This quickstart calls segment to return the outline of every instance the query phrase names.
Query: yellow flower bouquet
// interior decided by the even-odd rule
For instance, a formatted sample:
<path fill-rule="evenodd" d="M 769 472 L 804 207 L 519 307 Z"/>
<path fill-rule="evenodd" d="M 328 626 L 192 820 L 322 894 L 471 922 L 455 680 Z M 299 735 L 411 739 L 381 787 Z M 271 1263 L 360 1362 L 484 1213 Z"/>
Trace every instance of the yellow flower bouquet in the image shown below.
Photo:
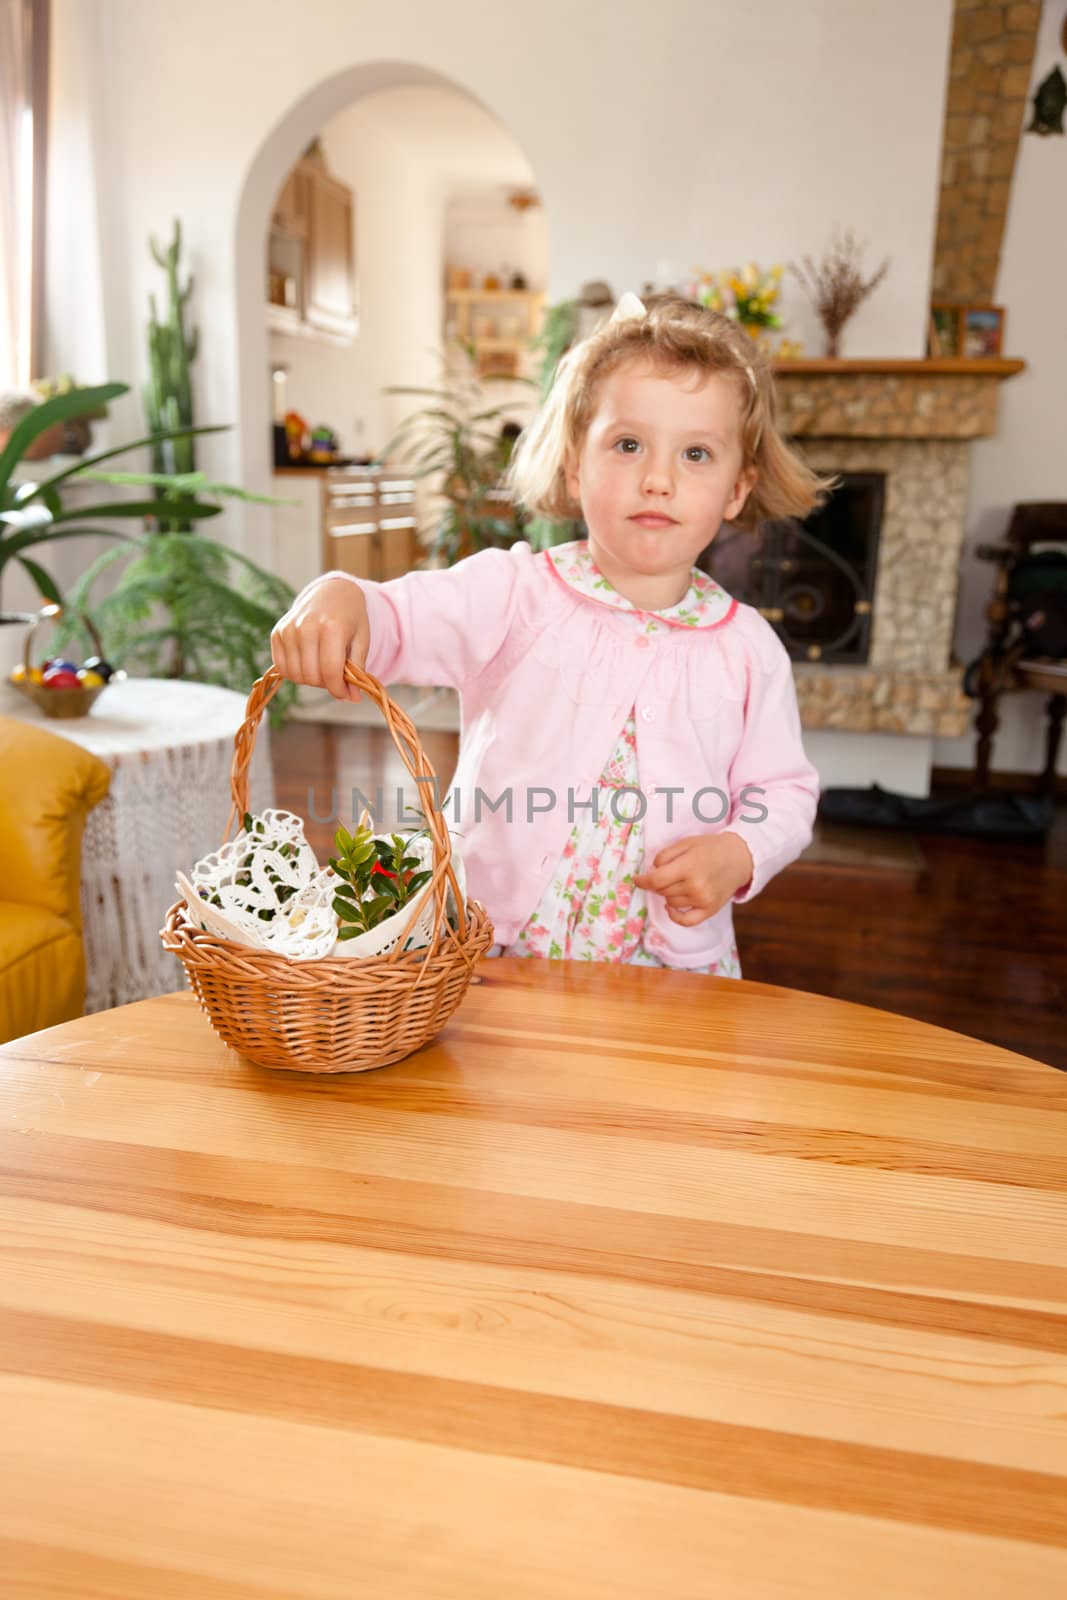
<path fill-rule="evenodd" d="M 715 273 L 698 268 L 689 282 L 681 286 L 681 292 L 691 299 L 740 323 L 761 349 L 778 360 L 799 358 L 803 352 L 803 342 L 782 337 L 774 349 L 770 334 L 782 328 L 783 322 L 777 308 L 784 268 L 777 264 L 765 271 L 751 261 L 744 268 Z"/>
<path fill-rule="evenodd" d="M 766 272 L 750 261 L 742 270 L 734 269 L 716 274 L 698 268 L 687 292 L 690 298 L 741 323 L 748 331 L 782 328 L 782 320 L 776 309 L 784 267 L 776 265 Z"/>

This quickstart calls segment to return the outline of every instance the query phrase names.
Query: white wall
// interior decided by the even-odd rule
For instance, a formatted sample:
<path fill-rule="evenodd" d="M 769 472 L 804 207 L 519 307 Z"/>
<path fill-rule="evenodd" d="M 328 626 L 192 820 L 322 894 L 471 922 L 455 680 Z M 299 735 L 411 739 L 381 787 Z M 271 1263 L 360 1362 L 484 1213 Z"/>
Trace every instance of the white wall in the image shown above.
<path fill-rule="evenodd" d="M 308 0 L 294 25 L 292 8 L 273 0 L 186 0 L 176 21 L 172 0 L 95 0 L 96 57 L 86 56 L 86 71 L 103 73 L 106 92 L 98 177 L 114 211 L 103 252 L 108 347 L 114 373 L 141 377 L 144 294 L 157 280 L 145 240 L 181 215 L 198 274 L 197 311 L 204 341 L 198 383 L 201 416 L 238 422 L 242 432 L 204 453 L 211 467 L 264 487 L 268 476 L 267 346 L 260 313 L 263 239 L 269 205 L 286 170 L 312 135 L 360 94 L 422 82 L 462 88 L 514 134 L 544 197 L 552 244 L 551 297 L 563 297 L 591 276 L 636 285 L 653 275 L 657 263 L 725 265 L 753 257 L 767 262 L 821 249 L 834 223 L 848 224 L 893 262 L 886 285 L 861 309 L 847 335 L 848 354 L 917 356 L 922 353 L 936 201 L 951 0 L 747 0 L 671 0 L 657 8 L 638 0 L 543 0 L 534 17 L 488 0 L 414 0 L 400 8 L 361 0 Z M 794 290 L 800 333 L 812 329 L 807 309 Z M 69 305 L 69 327 L 94 308 Z"/>
<path fill-rule="evenodd" d="M 1062 288 L 1067 278 L 1067 140 L 1052 136 L 1025 135 L 1021 138 L 995 300 L 1006 307 L 1005 354 L 1026 360 L 1028 370 L 1002 385 L 999 434 L 974 446 L 967 535 L 962 563 L 955 643 L 957 657 L 966 663 L 980 651 L 985 634 L 984 608 L 990 597 L 995 567 L 974 557 L 976 544 L 996 541 L 1006 530 L 1013 504 L 1023 500 L 1067 500 L 1067 313 Z M 993 750 L 994 771 L 1040 772 L 1045 764 L 1045 696 L 1028 694 L 1001 700 L 1002 723 Z M 1045 0 L 1033 69 L 1031 92 L 1057 61 L 1066 68 L 1060 36 L 1063 20 L 1063 0 Z M 972 734 L 960 739 L 935 741 L 935 766 L 972 767 L 975 742 Z M 1067 776 L 1067 750 L 1061 750 L 1057 771 Z"/>

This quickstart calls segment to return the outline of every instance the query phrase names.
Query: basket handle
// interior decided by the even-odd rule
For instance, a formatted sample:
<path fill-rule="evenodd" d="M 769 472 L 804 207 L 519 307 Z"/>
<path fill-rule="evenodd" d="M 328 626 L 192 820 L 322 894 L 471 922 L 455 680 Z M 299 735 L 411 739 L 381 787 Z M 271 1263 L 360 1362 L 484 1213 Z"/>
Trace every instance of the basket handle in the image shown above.
<path fill-rule="evenodd" d="M 451 841 L 441 810 L 431 805 L 423 810 L 433 846 L 433 870 L 430 889 L 434 902 L 434 916 L 426 960 L 437 941 L 443 922 L 448 934 L 457 944 L 466 937 L 466 919 L 463 902 L 451 863 Z M 425 753 L 409 716 L 391 700 L 382 683 L 350 660 L 344 666 L 344 679 L 377 704 L 402 761 L 423 795 L 428 786 L 437 795 L 436 774 Z M 223 841 L 229 838 L 235 819 L 243 818 L 248 809 L 248 771 L 261 718 L 284 678 L 273 665 L 254 683 L 248 698 L 244 722 L 235 735 L 231 782 L 232 805 Z M 417 902 L 402 932 L 384 960 L 396 960 L 419 910 Z M 460 924 L 454 934 L 445 916 L 447 891 L 451 886 Z"/>
<path fill-rule="evenodd" d="M 57 621 L 64 613 L 64 607 L 54 603 L 49 603 L 40 608 L 32 620 L 25 635 L 23 655 L 23 665 L 27 675 L 30 670 L 33 639 L 39 626 L 45 621 Z M 89 614 L 81 611 L 80 616 L 92 639 L 97 656 L 103 659 L 104 653 L 101 637 Z"/>

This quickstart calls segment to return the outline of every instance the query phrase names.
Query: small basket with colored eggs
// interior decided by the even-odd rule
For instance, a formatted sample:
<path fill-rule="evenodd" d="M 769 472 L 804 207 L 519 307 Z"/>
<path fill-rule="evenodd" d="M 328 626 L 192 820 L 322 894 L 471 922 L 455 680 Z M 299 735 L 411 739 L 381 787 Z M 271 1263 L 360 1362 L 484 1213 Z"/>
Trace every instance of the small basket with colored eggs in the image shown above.
<path fill-rule="evenodd" d="M 49 603 L 40 609 L 27 630 L 22 661 L 10 674 L 10 682 L 49 717 L 67 719 L 85 716 L 108 684 L 122 681 L 127 674 L 114 668 L 104 659 L 102 642 L 92 619 L 83 614 L 82 620 L 92 640 L 95 653 L 80 665 L 66 657 L 50 657 L 37 667 L 32 661 L 34 637 L 42 622 L 58 620 L 63 614 L 63 607 Z"/>

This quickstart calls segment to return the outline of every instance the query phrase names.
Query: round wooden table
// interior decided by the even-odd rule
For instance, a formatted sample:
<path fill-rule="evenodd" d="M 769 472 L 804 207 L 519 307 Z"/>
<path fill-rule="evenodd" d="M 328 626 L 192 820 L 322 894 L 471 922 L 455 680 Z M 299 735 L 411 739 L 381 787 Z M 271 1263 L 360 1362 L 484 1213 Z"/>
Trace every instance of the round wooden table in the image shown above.
<path fill-rule="evenodd" d="M 897 1016 L 774 987 L 660 971 L 490 960 L 441 1039 L 406 1062 L 370 1074 L 315 1079 L 252 1068 L 219 1044 L 188 994 L 166 996 L 64 1025 L 0 1049 L 0 1594 L 132 1600 L 398 1600 L 418 1596 L 598 1600 L 1057 1596 L 1067 1588 L 1067 1076 L 1004 1050 Z"/>

